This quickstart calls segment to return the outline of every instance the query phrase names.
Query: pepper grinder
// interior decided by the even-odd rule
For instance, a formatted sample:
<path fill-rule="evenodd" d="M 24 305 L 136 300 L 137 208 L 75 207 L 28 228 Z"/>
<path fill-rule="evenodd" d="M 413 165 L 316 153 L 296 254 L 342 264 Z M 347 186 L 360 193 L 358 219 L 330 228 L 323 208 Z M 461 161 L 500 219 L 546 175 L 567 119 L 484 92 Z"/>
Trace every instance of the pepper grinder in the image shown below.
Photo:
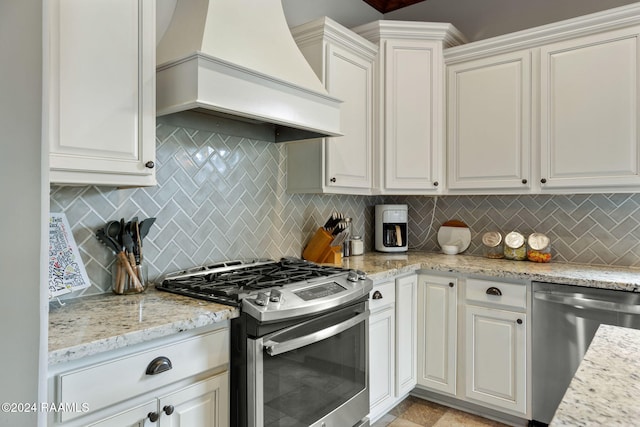
<path fill-rule="evenodd" d="M 348 217 L 344 219 L 345 225 L 345 238 L 343 242 L 343 257 L 349 257 L 351 253 L 351 247 L 350 243 L 351 239 L 351 230 L 352 218 Z"/>

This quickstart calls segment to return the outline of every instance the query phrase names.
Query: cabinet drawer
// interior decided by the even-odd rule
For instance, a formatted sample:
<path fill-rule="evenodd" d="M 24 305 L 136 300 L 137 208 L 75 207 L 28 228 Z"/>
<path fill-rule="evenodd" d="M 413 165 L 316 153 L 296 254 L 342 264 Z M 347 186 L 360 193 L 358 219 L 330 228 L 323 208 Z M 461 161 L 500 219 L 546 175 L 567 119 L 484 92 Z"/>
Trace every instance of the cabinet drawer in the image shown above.
<path fill-rule="evenodd" d="M 373 311 L 384 306 L 386 306 L 395 302 L 395 281 L 387 282 L 377 285 L 375 285 L 370 293 L 369 306 L 370 311 Z"/>
<path fill-rule="evenodd" d="M 73 403 L 87 403 L 92 412 L 175 382 L 204 372 L 228 363 L 229 357 L 229 329 L 225 328 L 207 334 L 164 346 L 61 374 L 57 377 L 58 390 L 56 402 Z M 147 368 L 153 360 L 159 357 L 166 357 L 171 361 L 172 369 L 153 375 L 146 374 Z M 61 421 L 67 421 L 84 414 L 78 412 L 61 412 Z"/>
<path fill-rule="evenodd" d="M 474 302 L 486 303 L 506 307 L 522 309 L 526 309 L 526 285 L 522 284 L 505 283 L 493 281 L 473 279 L 466 279 L 466 300 L 470 302 Z"/>

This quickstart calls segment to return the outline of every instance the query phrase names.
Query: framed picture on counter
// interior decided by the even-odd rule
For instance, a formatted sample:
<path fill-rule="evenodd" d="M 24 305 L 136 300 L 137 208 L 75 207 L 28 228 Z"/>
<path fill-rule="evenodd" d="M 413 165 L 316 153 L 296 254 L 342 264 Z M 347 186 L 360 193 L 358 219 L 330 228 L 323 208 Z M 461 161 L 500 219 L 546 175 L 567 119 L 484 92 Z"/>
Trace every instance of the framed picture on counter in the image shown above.
<path fill-rule="evenodd" d="M 90 282 L 80 255 L 79 250 L 72 233 L 71 228 L 64 213 L 50 213 L 49 226 L 49 299 L 53 298 L 82 289 L 86 288 L 90 286 Z"/>

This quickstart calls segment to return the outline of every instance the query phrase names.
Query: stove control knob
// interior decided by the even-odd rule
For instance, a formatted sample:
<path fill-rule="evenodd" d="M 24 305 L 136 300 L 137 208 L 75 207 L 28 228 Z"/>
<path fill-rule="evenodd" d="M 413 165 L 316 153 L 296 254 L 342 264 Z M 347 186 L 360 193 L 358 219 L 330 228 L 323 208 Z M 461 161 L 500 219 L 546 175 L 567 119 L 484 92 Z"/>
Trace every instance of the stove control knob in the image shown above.
<path fill-rule="evenodd" d="M 271 290 L 270 294 L 269 299 L 271 302 L 276 302 L 276 303 L 281 301 L 281 295 L 282 297 L 281 291 L 273 289 L 275 290 Z"/>
<path fill-rule="evenodd" d="M 262 292 L 259 292 L 255 300 L 255 303 L 260 306 L 266 306 L 268 303 L 269 299 L 268 295 Z"/>
<path fill-rule="evenodd" d="M 367 276 L 366 277 L 366 273 L 360 270 L 350 270 L 346 279 L 352 282 L 356 282 L 360 280 L 365 280 Z"/>

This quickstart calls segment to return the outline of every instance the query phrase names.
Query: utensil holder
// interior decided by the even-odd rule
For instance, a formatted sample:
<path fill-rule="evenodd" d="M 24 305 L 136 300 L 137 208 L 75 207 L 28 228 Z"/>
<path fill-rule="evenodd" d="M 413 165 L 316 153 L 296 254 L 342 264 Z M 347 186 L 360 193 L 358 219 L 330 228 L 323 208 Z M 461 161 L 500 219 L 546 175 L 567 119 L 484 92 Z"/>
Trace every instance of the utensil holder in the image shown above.
<path fill-rule="evenodd" d="M 146 289 L 148 281 L 148 272 L 147 265 L 143 263 L 139 264 L 132 263 L 122 251 L 116 258 L 116 262 L 112 265 L 112 291 L 116 294 L 128 294 L 141 293 Z"/>

